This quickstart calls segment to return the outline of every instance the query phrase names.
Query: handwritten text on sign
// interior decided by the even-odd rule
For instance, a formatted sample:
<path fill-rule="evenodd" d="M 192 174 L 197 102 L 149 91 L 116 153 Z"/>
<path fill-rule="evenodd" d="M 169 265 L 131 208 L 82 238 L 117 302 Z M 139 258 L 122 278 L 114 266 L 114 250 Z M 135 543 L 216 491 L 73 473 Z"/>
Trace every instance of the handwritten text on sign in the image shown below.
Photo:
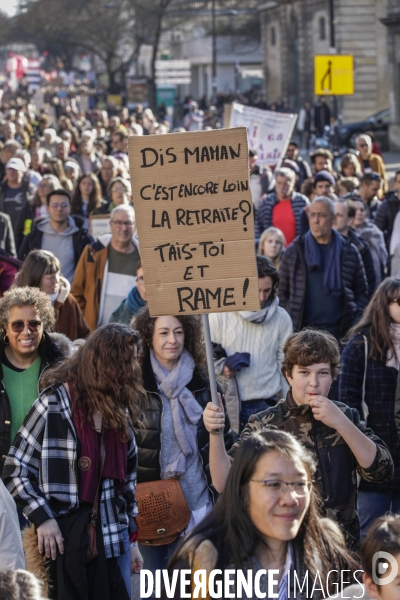
<path fill-rule="evenodd" d="M 259 310 L 258 283 L 254 247 L 254 230 L 251 195 L 248 182 L 248 151 L 246 129 L 242 127 L 228 130 L 180 133 L 160 136 L 132 136 L 129 140 L 129 153 L 134 204 L 149 307 L 152 315 L 203 313 L 226 311 Z"/>

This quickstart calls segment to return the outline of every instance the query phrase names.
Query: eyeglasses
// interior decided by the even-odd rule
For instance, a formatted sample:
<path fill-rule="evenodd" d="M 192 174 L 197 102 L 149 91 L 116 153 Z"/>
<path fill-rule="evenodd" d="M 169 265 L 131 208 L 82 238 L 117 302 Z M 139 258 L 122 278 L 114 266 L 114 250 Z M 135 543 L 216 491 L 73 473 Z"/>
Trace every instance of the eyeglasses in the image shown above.
<path fill-rule="evenodd" d="M 144 277 L 142 276 L 138 276 L 140 277 L 135 277 L 136 282 L 140 284 L 143 284 L 144 282 Z"/>
<path fill-rule="evenodd" d="M 279 480 L 257 480 L 251 479 L 250 481 L 262 483 L 267 490 L 270 495 L 274 497 L 282 497 L 286 492 L 289 485 L 297 497 L 305 497 L 310 493 L 312 485 L 312 481 L 299 481 L 290 483 Z"/>
<path fill-rule="evenodd" d="M 328 216 L 328 214 L 324 213 L 318 213 L 310 212 L 309 214 L 309 218 L 312 219 L 320 219 L 327 218 Z"/>
<path fill-rule="evenodd" d="M 128 193 L 127 189 L 122 187 L 115 187 L 115 185 L 112 189 L 112 192 L 123 193 Z M 112 166 L 110 169 L 112 170 Z"/>
<path fill-rule="evenodd" d="M 400 298 L 396 299 L 395 299 L 390 302 L 390 304 L 397 303 L 400 307 Z"/>
<path fill-rule="evenodd" d="M 128 228 L 132 228 L 134 224 L 133 222 L 128 222 L 117 220 L 112 220 L 111 222 L 115 224 L 117 228 L 122 228 L 125 226 Z"/>
<path fill-rule="evenodd" d="M 11 323 L 11 327 L 12 331 L 16 333 L 20 333 L 24 330 L 25 326 L 26 325 L 27 325 L 30 332 L 37 332 L 40 328 L 42 324 L 42 322 L 38 320 L 32 320 L 26 321 L 18 320 Z"/>
<path fill-rule="evenodd" d="M 60 203 L 53 203 L 50 205 L 49 206 L 54 209 L 58 209 L 59 207 L 63 209 L 64 209 L 69 206 L 69 203 L 67 202 L 64 202 Z"/>
<path fill-rule="evenodd" d="M 359 148 L 368 148 L 368 144 L 358 144 Z"/>

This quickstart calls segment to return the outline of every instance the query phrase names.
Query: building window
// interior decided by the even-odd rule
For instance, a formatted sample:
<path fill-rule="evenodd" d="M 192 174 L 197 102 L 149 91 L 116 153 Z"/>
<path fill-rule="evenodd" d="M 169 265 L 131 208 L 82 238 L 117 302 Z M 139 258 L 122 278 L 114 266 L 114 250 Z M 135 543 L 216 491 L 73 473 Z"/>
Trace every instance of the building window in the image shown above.
<path fill-rule="evenodd" d="M 276 44 L 276 34 L 275 27 L 271 27 L 271 46 L 275 46 Z"/>
<path fill-rule="evenodd" d="M 319 20 L 319 39 L 322 40 L 326 40 L 326 21 L 325 17 L 320 17 Z"/>

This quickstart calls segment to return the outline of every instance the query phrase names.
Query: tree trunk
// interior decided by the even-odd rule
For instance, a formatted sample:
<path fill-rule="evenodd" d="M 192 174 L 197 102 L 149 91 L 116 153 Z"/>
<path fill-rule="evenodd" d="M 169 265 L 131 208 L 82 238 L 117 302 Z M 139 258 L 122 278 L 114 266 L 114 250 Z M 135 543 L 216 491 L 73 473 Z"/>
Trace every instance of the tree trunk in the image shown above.
<path fill-rule="evenodd" d="M 157 57 L 158 50 L 161 34 L 161 30 L 163 14 L 161 13 L 158 17 L 158 21 L 157 26 L 154 37 L 152 56 L 151 63 L 151 77 L 149 93 L 149 99 L 151 110 L 155 111 L 157 107 L 156 96 L 156 73 L 155 64 Z"/>

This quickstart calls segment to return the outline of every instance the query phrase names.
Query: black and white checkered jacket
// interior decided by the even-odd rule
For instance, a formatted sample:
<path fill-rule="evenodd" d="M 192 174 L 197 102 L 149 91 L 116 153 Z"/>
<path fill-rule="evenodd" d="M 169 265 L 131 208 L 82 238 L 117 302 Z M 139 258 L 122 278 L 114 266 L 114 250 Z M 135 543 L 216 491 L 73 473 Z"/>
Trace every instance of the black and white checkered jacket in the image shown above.
<path fill-rule="evenodd" d="M 37 527 L 47 520 L 59 516 L 69 514 L 79 506 L 78 489 L 78 448 L 79 442 L 72 418 L 70 397 L 62 384 L 45 389 L 32 406 L 12 445 L 3 470 L 3 480 L 24 515 Z M 135 517 L 138 513 L 135 496 L 137 473 L 137 448 L 133 430 L 130 430 L 130 439 L 128 443 L 128 469 L 125 495 L 117 495 L 113 479 L 103 478 L 101 488 L 100 517 L 106 555 L 107 558 L 116 557 L 123 553 L 122 531 L 128 527 L 131 532 L 136 530 Z"/>

